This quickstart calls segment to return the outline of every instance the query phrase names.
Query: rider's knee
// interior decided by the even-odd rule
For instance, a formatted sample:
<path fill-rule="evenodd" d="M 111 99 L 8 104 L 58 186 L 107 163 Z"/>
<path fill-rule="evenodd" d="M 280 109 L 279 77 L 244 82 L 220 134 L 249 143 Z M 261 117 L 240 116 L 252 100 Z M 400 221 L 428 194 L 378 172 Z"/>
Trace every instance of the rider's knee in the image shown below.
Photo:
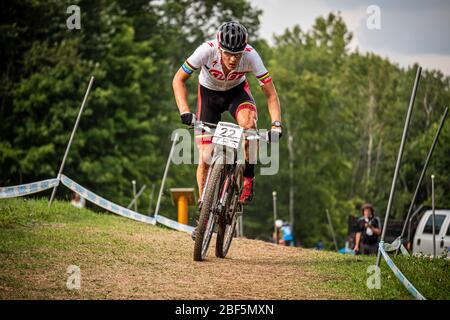
<path fill-rule="evenodd" d="M 207 167 L 211 160 L 212 153 L 211 150 L 211 144 L 202 144 L 204 145 L 199 145 L 199 167 Z"/>
<path fill-rule="evenodd" d="M 253 110 L 248 109 L 244 109 L 240 111 L 239 112 L 237 116 L 237 121 L 239 125 L 240 126 L 246 130 L 251 129 L 255 129 L 256 127 L 257 119 L 257 115 L 255 111 Z"/>

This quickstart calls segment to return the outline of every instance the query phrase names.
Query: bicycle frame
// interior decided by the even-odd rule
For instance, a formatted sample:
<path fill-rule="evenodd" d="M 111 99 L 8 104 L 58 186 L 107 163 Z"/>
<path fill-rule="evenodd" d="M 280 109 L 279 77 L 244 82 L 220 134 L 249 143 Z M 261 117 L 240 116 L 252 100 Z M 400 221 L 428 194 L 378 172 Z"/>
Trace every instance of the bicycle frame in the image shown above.
<path fill-rule="evenodd" d="M 215 135 L 215 141 L 211 159 L 205 183 L 201 197 L 201 203 L 199 223 L 200 227 L 199 232 L 195 239 L 194 252 L 194 261 L 202 261 L 206 255 L 211 238 L 216 226 L 218 226 L 216 244 L 216 256 L 222 258 L 226 256 L 232 240 L 235 229 L 236 219 L 242 211 L 242 204 L 238 201 L 243 187 L 243 176 L 245 164 L 245 140 L 265 139 L 256 131 L 244 130 L 232 131 L 231 136 L 226 136 L 227 130 L 221 130 L 220 134 Z M 200 122 L 199 126 L 207 132 L 211 133 L 211 129 Z M 240 160 L 238 152 L 243 152 L 244 157 Z M 252 133 L 249 136 L 243 135 L 245 131 Z M 222 124 L 220 128 L 227 127 L 227 124 Z M 225 140 L 232 137 L 233 140 Z M 207 124 L 213 126 L 217 126 L 214 124 Z M 232 125 L 230 130 L 234 130 Z"/>
<path fill-rule="evenodd" d="M 244 138 L 242 139 L 240 148 L 236 149 L 229 147 L 221 145 L 215 144 L 212 156 L 212 159 L 210 164 L 205 182 L 205 187 L 203 190 L 201 197 L 201 201 L 203 202 L 204 194 L 206 187 L 208 184 L 211 170 L 215 163 L 223 159 L 225 162 L 226 173 L 230 171 L 229 169 L 233 168 L 233 175 L 226 174 L 225 179 L 225 183 L 222 188 L 221 193 L 219 204 L 221 211 L 222 209 L 227 195 L 227 191 L 230 180 L 235 185 L 240 185 L 236 179 L 236 174 L 238 173 L 238 169 L 242 168 L 242 172 L 245 164 L 244 160 L 246 155 L 245 144 L 246 140 L 268 140 L 265 138 L 256 130 L 244 130 Z M 200 122 L 200 126 L 202 129 L 209 128 L 208 126 L 217 126 L 214 124 L 204 122 Z M 242 152 L 243 155 L 242 159 L 238 159 L 238 152 Z M 250 138 L 252 135 L 256 139 L 250 139 L 245 135 L 250 133 Z M 232 177 L 234 179 L 229 179 Z M 231 166 L 231 168 L 227 167 Z"/>

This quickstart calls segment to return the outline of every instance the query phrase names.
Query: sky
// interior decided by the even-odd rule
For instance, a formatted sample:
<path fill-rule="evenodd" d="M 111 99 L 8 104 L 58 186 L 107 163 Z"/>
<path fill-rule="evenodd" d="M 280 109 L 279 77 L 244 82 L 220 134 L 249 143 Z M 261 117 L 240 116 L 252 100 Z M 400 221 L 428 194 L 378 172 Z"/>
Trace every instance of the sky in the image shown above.
<path fill-rule="evenodd" d="M 340 12 L 349 29 L 353 34 L 353 39 L 349 47 L 351 51 L 357 48 L 361 52 L 373 52 L 383 57 L 387 57 L 391 61 L 405 67 L 417 62 L 424 68 L 441 70 L 444 74 L 450 76 L 450 0 L 303 0 L 250 0 L 253 6 L 260 8 L 264 11 L 261 17 L 260 36 L 273 44 L 273 34 L 281 34 L 287 28 L 291 28 L 297 24 L 304 30 L 310 30 L 316 18 L 320 16 L 325 16 L 330 12 Z"/>

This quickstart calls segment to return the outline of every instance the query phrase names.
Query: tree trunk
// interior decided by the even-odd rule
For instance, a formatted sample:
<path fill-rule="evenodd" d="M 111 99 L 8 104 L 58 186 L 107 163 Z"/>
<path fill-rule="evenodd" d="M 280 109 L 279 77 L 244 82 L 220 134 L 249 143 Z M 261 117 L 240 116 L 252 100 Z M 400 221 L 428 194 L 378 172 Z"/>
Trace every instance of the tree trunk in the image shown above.
<path fill-rule="evenodd" d="M 370 183 L 371 174 L 372 158 L 372 154 L 374 135 L 373 129 L 374 127 L 373 123 L 374 119 L 375 102 L 375 98 L 373 94 L 373 83 L 369 80 L 369 98 L 366 126 L 368 136 L 367 155 L 367 162 L 366 175 L 365 188 L 366 194 Z"/>
<path fill-rule="evenodd" d="M 383 138 L 381 137 L 378 143 L 377 149 L 376 160 L 374 174 L 373 176 L 375 180 L 377 177 L 378 169 L 381 156 L 382 150 Z"/>
<path fill-rule="evenodd" d="M 426 128 L 429 128 L 430 122 L 430 120 L 432 108 L 428 103 L 428 85 L 426 91 L 424 95 L 423 104 L 426 115 Z"/>

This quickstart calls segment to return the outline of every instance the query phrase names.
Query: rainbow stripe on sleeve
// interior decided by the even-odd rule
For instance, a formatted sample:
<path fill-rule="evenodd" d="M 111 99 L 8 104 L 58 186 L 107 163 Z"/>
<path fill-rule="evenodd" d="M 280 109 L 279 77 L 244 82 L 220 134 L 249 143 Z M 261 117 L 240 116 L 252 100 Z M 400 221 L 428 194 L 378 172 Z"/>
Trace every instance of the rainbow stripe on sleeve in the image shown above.
<path fill-rule="evenodd" d="M 267 72 L 261 75 L 256 77 L 262 84 L 266 84 L 272 80 L 271 76 L 270 76 L 269 72 Z"/>
<path fill-rule="evenodd" d="M 186 73 L 190 75 L 191 74 L 196 70 L 198 69 L 196 68 L 195 68 L 186 60 L 182 66 L 182 68 Z"/>

